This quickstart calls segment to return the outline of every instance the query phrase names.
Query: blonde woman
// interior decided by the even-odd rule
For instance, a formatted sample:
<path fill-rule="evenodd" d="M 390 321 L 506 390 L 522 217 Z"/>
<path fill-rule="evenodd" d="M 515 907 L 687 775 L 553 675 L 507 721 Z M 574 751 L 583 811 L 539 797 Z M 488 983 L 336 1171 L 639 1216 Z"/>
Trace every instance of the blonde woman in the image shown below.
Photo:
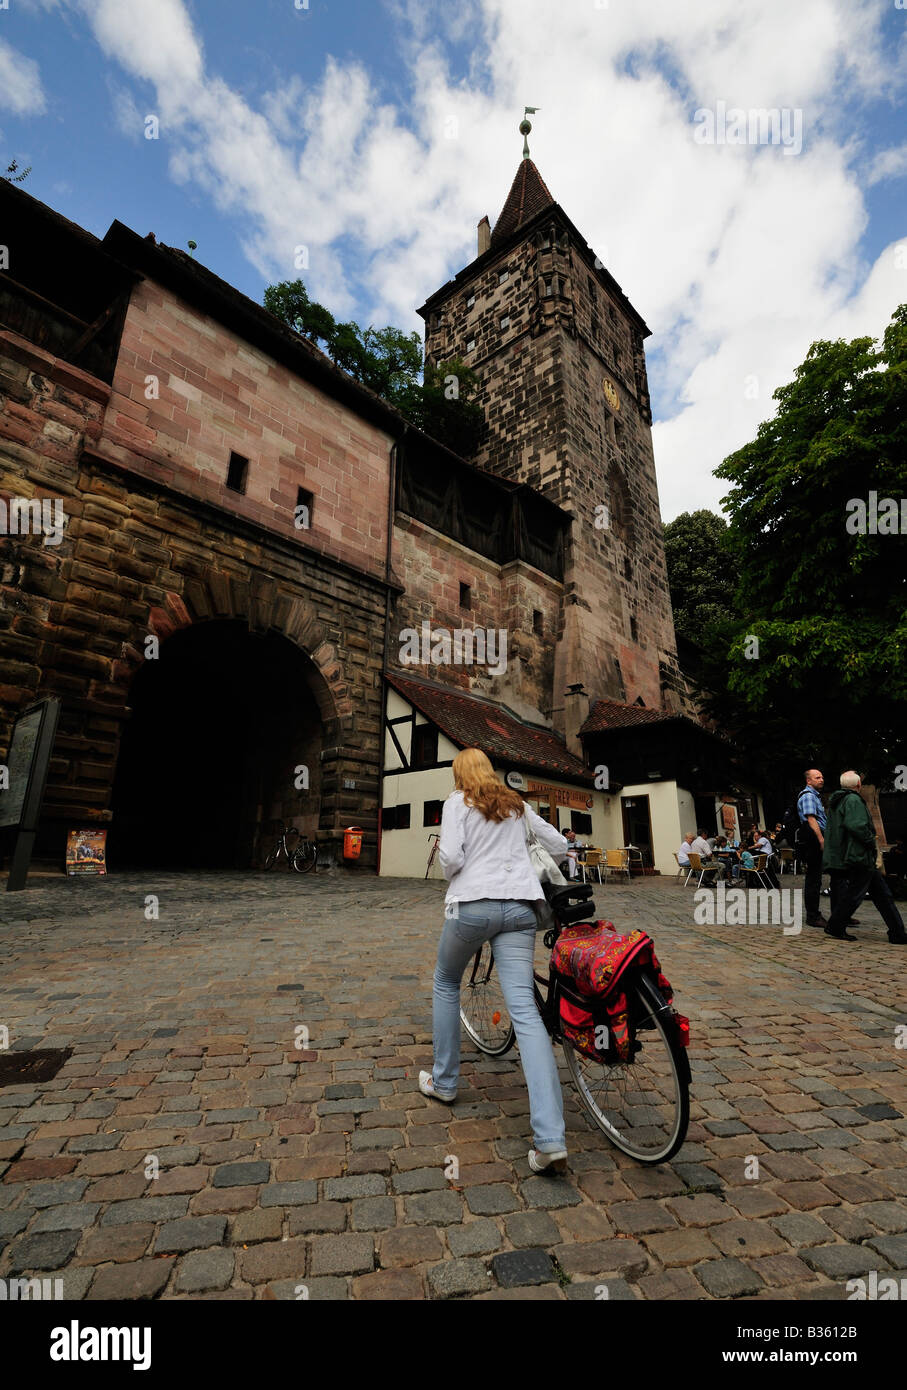
<path fill-rule="evenodd" d="M 526 848 L 526 823 L 556 861 L 565 858 L 568 841 L 500 781 L 483 751 L 473 748 L 461 751 L 453 763 L 455 790 L 444 803 L 439 850 L 441 866 L 449 885 L 433 988 L 433 1070 L 420 1072 L 420 1091 L 446 1104 L 456 1100 L 460 1059 L 460 981 L 465 968 L 483 942 L 492 940 L 495 966 L 516 1034 L 528 1089 L 534 1146 L 527 1157 L 534 1172 L 565 1167 L 567 1158 L 562 1094 L 551 1044 L 532 995 L 536 918 L 532 903 L 544 896 Z"/>

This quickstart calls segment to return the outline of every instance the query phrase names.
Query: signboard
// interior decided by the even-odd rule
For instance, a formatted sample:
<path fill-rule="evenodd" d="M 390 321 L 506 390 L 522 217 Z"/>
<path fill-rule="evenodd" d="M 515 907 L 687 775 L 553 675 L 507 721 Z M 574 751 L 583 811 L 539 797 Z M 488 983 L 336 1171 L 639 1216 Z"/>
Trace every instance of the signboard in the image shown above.
<path fill-rule="evenodd" d="M 66 872 L 68 876 L 95 874 L 106 875 L 106 829 L 70 830 L 68 837 L 66 851 Z"/>
<path fill-rule="evenodd" d="M 594 799 L 591 793 L 569 789 L 562 789 L 556 788 L 530 780 L 528 786 L 528 795 L 546 800 L 551 805 L 586 811 L 592 810 L 594 805 Z"/>
<path fill-rule="evenodd" d="M 6 891 L 20 891 L 25 885 L 56 732 L 60 703 L 58 699 L 51 697 L 23 711 L 15 721 L 6 766 L 6 786 L 0 793 L 0 828 L 18 828 Z"/>
<path fill-rule="evenodd" d="M 505 780 L 507 786 L 512 789 L 519 791 L 525 790 L 527 785 L 526 780 L 523 774 L 516 770 L 511 770 L 506 773 Z"/>

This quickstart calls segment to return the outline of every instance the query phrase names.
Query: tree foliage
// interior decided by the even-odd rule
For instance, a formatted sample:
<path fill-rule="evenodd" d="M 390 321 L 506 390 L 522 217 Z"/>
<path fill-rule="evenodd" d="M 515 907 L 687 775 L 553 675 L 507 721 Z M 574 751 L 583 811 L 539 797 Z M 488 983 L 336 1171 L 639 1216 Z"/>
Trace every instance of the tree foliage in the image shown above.
<path fill-rule="evenodd" d="M 907 759 L 907 533 L 854 533 L 855 503 L 862 500 L 871 515 L 871 493 L 898 501 L 907 494 L 907 304 L 897 309 L 879 347 L 871 338 L 815 342 L 790 383 L 776 391 L 777 414 L 760 426 L 755 439 L 727 458 L 715 473 L 732 484 L 723 504 L 730 518 L 723 546 L 737 580 L 736 601 L 740 619 L 713 623 L 703 635 L 704 683 L 711 691 L 705 706 L 746 741 L 759 738 L 772 757 L 839 770 L 851 765 L 883 785 Z"/>
<path fill-rule="evenodd" d="M 416 333 L 406 334 L 395 326 L 362 328 L 354 321 L 338 323 L 328 309 L 310 298 L 302 279 L 269 286 L 264 293 L 264 307 L 299 334 L 323 350 L 337 366 L 388 402 L 416 426 L 459 453 L 467 455 L 475 450 L 485 421 L 481 409 L 474 400 L 478 384 L 474 373 L 457 357 L 444 364 L 425 364 L 424 380 L 420 381 L 423 365 L 421 341 Z"/>
<path fill-rule="evenodd" d="M 21 183 L 25 181 L 31 172 L 31 165 L 20 172 L 18 162 L 14 157 L 7 167 L 2 177 L 7 181 L 14 183 Z"/>
<path fill-rule="evenodd" d="M 664 527 L 664 542 L 670 592 L 677 634 L 698 645 L 704 630 L 736 610 L 732 604 L 736 587 L 725 550 L 727 523 L 723 517 L 704 508 L 695 512 L 682 513 Z"/>

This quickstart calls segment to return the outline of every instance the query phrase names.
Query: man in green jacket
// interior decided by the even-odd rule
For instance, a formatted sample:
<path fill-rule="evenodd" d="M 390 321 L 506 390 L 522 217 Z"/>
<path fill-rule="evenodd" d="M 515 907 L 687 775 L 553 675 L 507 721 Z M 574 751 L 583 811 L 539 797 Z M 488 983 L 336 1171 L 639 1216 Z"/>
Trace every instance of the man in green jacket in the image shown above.
<path fill-rule="evenodd" d="M 869 809 L 860 794 L 861 778 L 855 771 L 846 771 L 840 778 L 841 790 L 833 795 L 829 806 L 823 854 L 823 868 L 829 871 L 836 885 L 835 902 L 825 933 L 840 940 L 857 940 L 846 932 L 846 926 L 864 895 L 869 896 L 887 925 L 889 942 L 907 944 L 904 924 L 885 879 L 876 868 L 877 855 L 876 838 Z"/>

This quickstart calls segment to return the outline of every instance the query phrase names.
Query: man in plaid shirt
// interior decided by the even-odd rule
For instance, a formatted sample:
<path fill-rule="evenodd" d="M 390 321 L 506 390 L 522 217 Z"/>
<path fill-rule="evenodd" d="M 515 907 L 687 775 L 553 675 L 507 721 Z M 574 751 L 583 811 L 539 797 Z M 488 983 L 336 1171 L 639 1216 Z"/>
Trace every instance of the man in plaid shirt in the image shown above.
<path fill-rule="evenodd" d="M 828 924 L 819 909 L 826 814 L 821 798 L 821 792 L 824 785 L 824 776 L 818 769 L 810 769 L 805 772 L 806 787 L 799 795 L 797 805 L 801 824 L 800 837 L 802 856 L 806 864 L 804 891 L 805 901 L 805 919 L 808 925 L 823 928 Z"/>

